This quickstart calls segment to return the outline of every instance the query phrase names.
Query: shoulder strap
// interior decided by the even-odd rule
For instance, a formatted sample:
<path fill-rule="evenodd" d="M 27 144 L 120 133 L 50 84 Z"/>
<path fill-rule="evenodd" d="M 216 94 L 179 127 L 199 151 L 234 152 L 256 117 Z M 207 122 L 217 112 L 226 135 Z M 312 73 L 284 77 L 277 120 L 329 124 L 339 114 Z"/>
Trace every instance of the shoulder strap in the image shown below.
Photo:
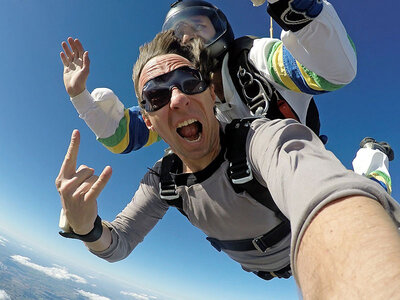
<path fill-rule="evenodd" d="M 270 119 L 278 119 L 291 118 L 299 121 L 299 117 L 282 95 L 278 92 L 249 60 L 248 55 L 250 50 L 253 46 L 254 40 L 258 38 L 254 36 L 244 36 L 235 40 L 230 48 L 228 66 L 230 75 L 234 84 L 235 88 L 242 100 L 249 108 L 252 114 L 257 117 L 264 116 Z M 319 114 L 313 98 L 312 98 L 309 105 L 306 118 L 306 125 L 319 136 L 320 130 L 320 123 Z"/>
<path fill-rule="evenodd" d="M 160 179 L 159 188 L 159 192 L 160 198 L 164 200 L 171 206 L 176 207 L 186 218 L 187 216 L 183 209 L 183 203 L 182 199 L 176 190 L 176 186 L 174 181 L 170 173 L 177 173 L 182 167 L 182 162 L 177 155 L 168 149 L 162 160 L 161 165 Z"/>
<path fill-rule="evenodd" d="M 306 119 L 306 125 L 312 130 L 319 136 L 320 134 L 320 123 L 319 112 L 314 100 L 314 98 L 312 98 L 309 105 L 307 112 Z M 326 144 L 326 142 L 323 143 Z"/>
<path fill-rule="evenodd" d="M 269 209 L 275 212 L 275 213 L 282 221 L 287 221 L 287 219 L 282 213 L 276 205 L 267 187 L 262 186 L 253 176 L 251 168 L 246 155 L 246 142 L 251 123 L 256 119 L 254 118 L 249 118 L 247 119 L 237 119 L 228 124 L 225 129 L 225 133 L 227 142 L 227 150 L 226 155 L 229 162 L 228 175 L 236 192 L 246 191 L 255 199 L 260 203 Z"/>
<path fill-rule="evenodd" d="M 258 37 L 250 36 L 244 36 L 235 40 L 230 48 L 228 64 L 229 72 L 236 90 L 244 103 L 248 106 L 252 114 L 257 117 L 261 116 L 265 116 L 271 119 L 284 118 L 286 117 L 281 113 L 277 104 L 277 99 L 283 99 L 278 92 L 248 59 L 249 50 L 253 47 L 254 40 Z"/>

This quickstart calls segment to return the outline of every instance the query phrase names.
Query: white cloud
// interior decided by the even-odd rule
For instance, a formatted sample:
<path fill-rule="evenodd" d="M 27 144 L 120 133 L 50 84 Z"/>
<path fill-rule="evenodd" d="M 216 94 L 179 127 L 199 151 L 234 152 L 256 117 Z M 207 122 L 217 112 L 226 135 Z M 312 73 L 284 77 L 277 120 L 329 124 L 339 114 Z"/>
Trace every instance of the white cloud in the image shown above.
<path fill-rule="evenodd" d="M 76 290 L 79 294 L 91 300 L 110 300 L 110 298 L 109 298 L 92 293 L 81 290 Z"/>
<path fill-rule="evenodd" d="M 30 258 L 18 255 L 14 255 L 10 257 L 15 261 L 21 264 L 41 272 L 47 275 L 56 279 L 65 280 L 70 280 L 74 281 L 78 283 L 82 283 L 86 284 L 87 282 L 85 279 L 77 275 L 69 273 L 67 269 L 63 267 L 56 265 L 53 266 L 55 267 L 45 267 L 31 262 Z"/>
<path fill-rule="evenodd" d="M 11 300 L 11 297 L 5 292 L 7 291 L 1 290 L 0 291 L 0 300 Z"/>
<path fill-rule="evenodd" d="M 132 297 L 138 300 L 145 300 L 156 299 L 156 297 L 147 295 L 145 294 L 137 294 L 137 293 L 121 291 L 120 293 L 123 295 Z"/>
<path fill-rule="evenodd" d="M 7 239 L 1 236 L 0 237 L 0 245 L 2 246 L 6 246 L 6 243 L 9 241 Z"/>

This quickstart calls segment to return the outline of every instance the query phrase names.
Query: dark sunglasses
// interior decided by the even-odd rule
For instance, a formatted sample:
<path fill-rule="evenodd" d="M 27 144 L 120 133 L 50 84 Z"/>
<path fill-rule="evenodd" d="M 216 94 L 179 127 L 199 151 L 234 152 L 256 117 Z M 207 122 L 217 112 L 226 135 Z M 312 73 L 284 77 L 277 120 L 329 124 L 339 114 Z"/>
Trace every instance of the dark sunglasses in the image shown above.
<path fill-rule="evenodd" d="M 203 79 L 199 71 L 188 66 L 184 66 L 167 73 L 163 74 L 148 81 L 144 86 L 142 92 L 142 97 L 141 106 L 148 112 L 157 111 L 170 102 L 173 87 L 177 87 L 182 92 L 188 95 L 198 94 L 206 90 L 208 86 L 206 82 Z"/>

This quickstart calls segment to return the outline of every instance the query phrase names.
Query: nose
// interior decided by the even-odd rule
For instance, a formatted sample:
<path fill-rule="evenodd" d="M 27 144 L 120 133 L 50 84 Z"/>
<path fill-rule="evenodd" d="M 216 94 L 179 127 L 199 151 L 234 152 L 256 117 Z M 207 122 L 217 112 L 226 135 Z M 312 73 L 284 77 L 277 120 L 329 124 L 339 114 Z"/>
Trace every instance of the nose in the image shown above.
<path fill-rule="evenodd" d="M 182 37 L 182 41 L 184 44 L 188 42 L 194 38 L 195 36 L 193 32 L 189 33 L 184 33 Z"/>
<path fill-rule="evenodd" d="M 190 33 L 188 34 L 189 33 L 185 33 L 182 37 L 182 42 L 185 44 L 191 40 L 192 38 L 193 40 L 194 35 Z"/>
<path fill-rule="evenodd" d="M 177 27 L 175 31 L 177 36 L 181 36 L 182 42 L 185 43 L 193 39 L 196 35 L 196 31 L 194 27 L 190 24 L 186 23 L 182 23 Z"/>
<path fill-rule="evenodd" d="M 172 109 L 179 109 L 183 108 L 188 105 L 190 100 L 189 99 L 187 95 L 180 91 L 177 87 L 173 87 L 171 94 L 170 107 Z"/>

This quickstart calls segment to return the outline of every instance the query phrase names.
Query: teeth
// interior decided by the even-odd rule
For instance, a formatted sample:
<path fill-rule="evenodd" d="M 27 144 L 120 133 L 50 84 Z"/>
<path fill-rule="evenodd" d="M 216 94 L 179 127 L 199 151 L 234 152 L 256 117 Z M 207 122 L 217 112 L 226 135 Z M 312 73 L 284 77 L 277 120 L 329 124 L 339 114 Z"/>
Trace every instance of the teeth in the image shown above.
<path fill-rule="evenodd" d="M 191 120 L 187 120 L 183 122 L 178 124 L 177 128 L 180 128 L 191 124 L 197 121 L 196 119 L 189 119 Z"/>

